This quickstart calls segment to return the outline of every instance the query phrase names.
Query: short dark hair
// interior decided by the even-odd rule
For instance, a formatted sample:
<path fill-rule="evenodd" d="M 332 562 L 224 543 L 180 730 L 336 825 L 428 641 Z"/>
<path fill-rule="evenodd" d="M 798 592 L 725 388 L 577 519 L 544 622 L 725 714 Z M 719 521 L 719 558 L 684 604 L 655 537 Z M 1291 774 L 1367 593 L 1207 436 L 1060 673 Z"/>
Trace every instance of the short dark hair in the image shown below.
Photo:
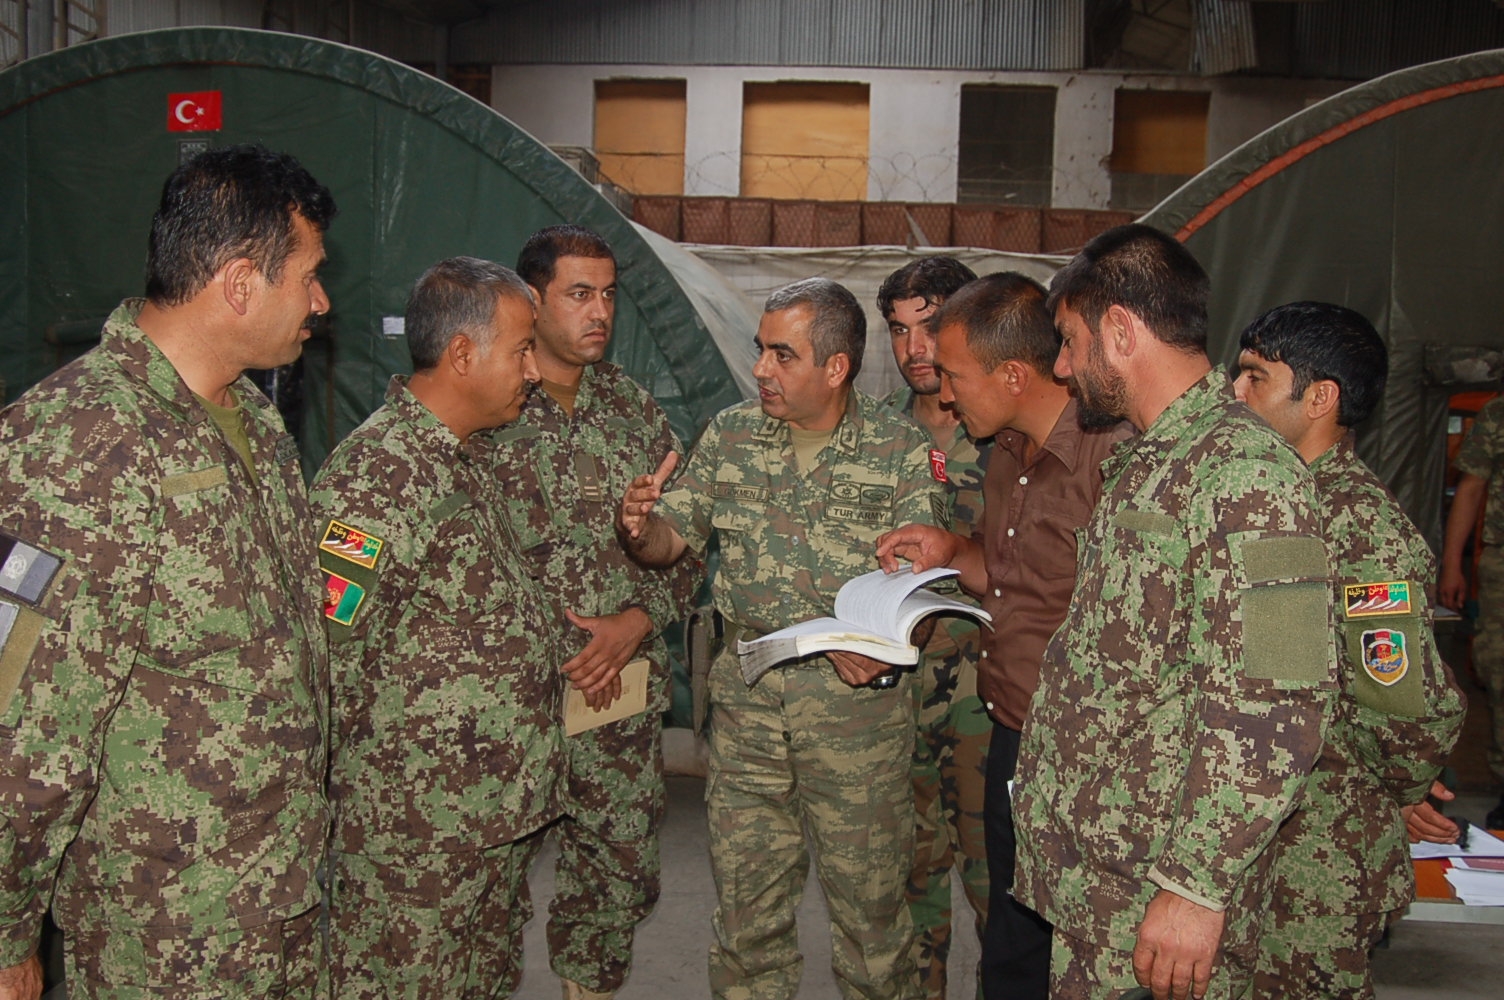
<path fill-rule="evenodd" d="M 514 271 L 498 263 L 472 257 L 454 257 L 439 262 L 427 269 L 415 284 L 407 300 L 404 323 L 405 335 L 415 372 L 431 369 L 439 363 L 444 351 L 456 335 L 465 334 L 484 351 L 489 350 L 493 336 L 492 321 L 498 299 L 512 297 L 534 304 L 531 291 Z"/>
<path fill-rule="evenodd" d="M 812 312 L 809 333 L 815 363 L 823 366 L 833 354 L 845 353 L 850 364 L 846 383 L 853 381 L 861 369 L 866 337 L 866 318 L 860 304 L 848 289 L 832 280 L 820 277 L 812 277 L 786 285 L 774 291 L 765 302 L 764 313 L 777 312 L 803 305 L 809 306 Z"/>
<path fill-rule="evenodd" d="M 616 260 L 613 250 L 605 239 L 593 231 L 577 225 L 561 224 L 540 229 L 528 239 L 519 254 L 515 271 L 542 295 L 554 278 L 558 259 L 570 256 L 610 260 L 616 268 Z"/>
<path fill-rule="evenodd" d="M 1147 225 L 1135 223 L 1109 229 L 1092 240 L 1052 279 L 1047 307 L 1053 316 L 1063 305 L 1077 312 L 1094 333 L 1099 329 L 1101 318 L 1112 304 L 1120 305 L 1137 315 L 1161 342 L 1188 352 L 1206 350 L 1209 279 L 1193 255 L 1179 241 Z"/>
<path fill-rule="evenodd" d="M 1299 400 L 1314 382 L 1327 379 L 1336 383 L 1339 389 L 1338 424 L 1349 429 L 1366 420 L 1376 407 L 1388 379 L 1387 346 L 1372 324 L 1358 312 L 1343 306 L 1324 302 L 1304 301 L 1274 307 L 1254 320 L 1240 335 L 1240 349 L 1252 352 L 1267 361 L 1284 363 L 1293 371 L 1292 400 Z"/>
<path fill-rule="evenodd" d="M 985 371 L 990 372 L 1007 360 L 1021 360 L 1042 374 L 1052 374 L 1062 340 L 1045 305 L 1047 293 L 1038 282 L 1018 272 L 1002 272 L 980 278 L 964 286 L 948 299 L 930 319 L 930 327 L 937 332 L 946 325 L 961 325 L 965 332 L 967 345 Z"/>
<path fill-rule="evenodd" d="M 300 215 L 321 232 L 326 231 L 337 210 L 333 197 L 292 155 L 272 152 L 258 144 L 243 144 L 208 150 L 176 169 L 167 179 L 150 230 L 145 296 L 158 307 L 183 305 L 204 289 L 223 265 L 239 258 L 249 258 L 268 281 L 276 284 L 296 243 L 293 214 Z"/>
<path fill-rule="evenodd" d="M 964 285 L 976 279 L 976 274 L 968 267 L 955 258 L 948 256 L 928 256 L 910 262 L 892 273 L 884 280 L 877 293 L 877 307 L 885 320 L 891 317 L 895 302 L 917 297 L 929 304 L 937 307 Z"/>

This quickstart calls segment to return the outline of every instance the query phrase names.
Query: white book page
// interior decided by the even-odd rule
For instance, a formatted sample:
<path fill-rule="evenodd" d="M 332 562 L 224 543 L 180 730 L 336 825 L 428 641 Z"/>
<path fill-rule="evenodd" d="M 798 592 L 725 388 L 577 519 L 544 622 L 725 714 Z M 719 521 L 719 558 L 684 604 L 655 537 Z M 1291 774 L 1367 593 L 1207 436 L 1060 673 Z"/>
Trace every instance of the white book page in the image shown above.
<path fill-rule="evenodd" d="M 834 611 L 837 618 L 898 643 L 907 644 L 908 631 L 914 617 L 904 622 L 901 606 L 916 590 L 935 580 L 958 575 L 960 571 L 946 567 L 937 567 L 918 573 L 913 573 L 909 564 L 904 564 L 895 572 L 889 575 L 880 569 L 849 580 L 837 594 Z M 942 597 L 941 601 L 949 605 L 949 600 Z"/>

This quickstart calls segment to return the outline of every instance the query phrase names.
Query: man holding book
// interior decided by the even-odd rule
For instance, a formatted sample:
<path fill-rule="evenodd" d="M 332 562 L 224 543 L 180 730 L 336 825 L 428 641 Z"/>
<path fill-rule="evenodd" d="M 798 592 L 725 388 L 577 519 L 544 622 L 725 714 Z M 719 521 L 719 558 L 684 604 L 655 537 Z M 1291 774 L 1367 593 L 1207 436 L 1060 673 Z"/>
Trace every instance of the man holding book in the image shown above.
<path fill-rule="evenodd" d="M 885 568 L 896 568 L 900 559 L 912 560 L 915 572 L 943 564 L 959 570 L 962 588 L 980 597 L 995 626 L 983 632 L 978 686 L 994 728 L 986 775 L 985 819 L 991 894 L 981 967 L 984 997 L 1047 997 L 1051 927 L 1012 895 L 1015 837 L 1008 785 L 1014 774 L 1024 716 L 1036 688 L 1045 644 L 1064 618 L 1071 598 L 1077 558 L 1075 532 L 1088 522 L 1101 490 L 1100 462 L 1132 429 L 1122 422 L 1086 430 L 1078 421 L 1078 404 L 1053 371 L 1060 344 L 1040 285 L 1019 273 L 1002 273 L 981 278 L 957 292 L 929 321 L 937 330 L 936 366 L 941 397 L 975 437 L 996 437 L 983 488 L 984 512 L 976 538 L 923 525 L 907 526 L 882 537 L 878 551 Z"/>
<path fill-rule="evenodd" d="M 910 1000 L 918 996 L 910 948 L 913 931 L 903 892 L 912 860 L 914 815 L 909 774 L 914 734 L 909 675 L 889 685 L 890 665 L 842 651 L 795 660 L 747 685 L 735 649 L 735 642 L 833 613 L 834 596 L 849 578 L 873 570 L 876 538 L 901 523 L 944 521 L 945 498 L 928 462 L 928 440 L 918 427 L 853 388 L 864 350 L 865 316 L 848 290 L 826 279 L 810 279 L 776 290 L 768 300 L 757 335 L 759 402 L 734 406 L 713 418 L 672 489 L 663 490 L 677 457 L 667 456 L 654 474 L 633 480 L 618 515 L 618 530 L 630 552 L 647 565 L 664 565 L 719 538 L 722 561 L 713 596 L 726 624 L 726 644 L 711 669 L 712 722 L 707 797 L 712 865 L 718 892 L 709 974 L 714 997 L 788 1000 L 797 990 L 801 963 L 794 915 L 809 863 L 804 830 L 809 829 L 831 915 L 834 970 L 843 998 Z"/>

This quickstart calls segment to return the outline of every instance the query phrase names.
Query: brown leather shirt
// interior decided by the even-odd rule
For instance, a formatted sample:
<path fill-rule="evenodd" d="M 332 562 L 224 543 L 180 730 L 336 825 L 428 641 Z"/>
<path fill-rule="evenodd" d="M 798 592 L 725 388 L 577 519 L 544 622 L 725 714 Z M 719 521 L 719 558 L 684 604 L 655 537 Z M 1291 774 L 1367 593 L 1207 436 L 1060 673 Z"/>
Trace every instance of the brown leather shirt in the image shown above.
<path fill-rule="evenodd" d="M 979 693 L 992 720 L 1019 731 L 1039 680 L 1040 663 L 1047 644 L 1065 617 L 1074 588 L 1077 554 L 1075 530 L 1086 527 L 1102 490 L 1100 465 L 1116 443 L 1132 436 L 1132 427 L 1125 422 L 1103 430 L 1083 431 L 1077 421 L 1077 401 L 1070 399 L 1048 438 L 1033 456 L 1025 458 L 1029 440 L 1022 434 L 1008 429 L 999 434 L 984 483 L 983 549 L 988 582 L 980 603 L 993 616 L 994 630 L 983 630 L 983 650 L 979 668 Z"/>

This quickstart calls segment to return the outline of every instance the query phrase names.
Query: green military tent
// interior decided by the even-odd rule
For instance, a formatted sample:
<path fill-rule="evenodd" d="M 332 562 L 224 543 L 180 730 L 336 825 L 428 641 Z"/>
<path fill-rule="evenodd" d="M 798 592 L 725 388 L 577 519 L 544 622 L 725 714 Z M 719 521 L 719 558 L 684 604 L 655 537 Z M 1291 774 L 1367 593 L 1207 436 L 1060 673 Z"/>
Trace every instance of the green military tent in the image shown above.
<path fill-rule="evenodd" d="M 511 264 L 526 237 L 541 226 L 562 222 L 582 223 L 606 236 L 618 254 L 620 290 L 612 357 L 655 394 L 686 441 L 719 409 L 740 398 L 711 333 L 750 338 L 755 321 L 734 291 L 678 279 L 637 230 L 598 191 L 536 140 L 484 105 L 425 74 L 369 52 L 301 36 L 227 28 L 188 28 L 118 36 L 30 59 L 0 74 L 0 231 L 12 234 L 0 247 L 0 371 L 7 401 L 95 341 L 102 320 L 122 297 L 141 294 L 148 225 L 164 179 L 179 161 L 205 146 L 254 141 L 294 154 L 334 193 L 341 210 L 328 236 L 327 285 L 333 305 L 329 334 L 311 341 L 303 363 L 302 444 L 310 472 L 333 445 L 379 404 L 390 373 L 410 370 L 400 322 L 407 291 L 418 274 L 437 259 L 465 253 Z M 216 104 L 220 121 L 199 119 L 195 108 Z"/>
<path fill-rule="evenodd" d="M 1182 239 L 1212 276 L 1211 345 L 1215 361 L 1234 361 L 1238 334 L 1256 315 L 1277 304 L 1310 298 L 1351 306 L 1371 319 L 1389 344 L 1392 374 L 1379 411 L 1360 431 L 1359 449 L 1439 549 L 1448 398 L 1460 389 L 1498 383 L 1504 368 L 1504 49 L 1414 67 L 1364 83 L 1321 102 L 1262 133 L 1210 166 L 1142 220 Z"/>

